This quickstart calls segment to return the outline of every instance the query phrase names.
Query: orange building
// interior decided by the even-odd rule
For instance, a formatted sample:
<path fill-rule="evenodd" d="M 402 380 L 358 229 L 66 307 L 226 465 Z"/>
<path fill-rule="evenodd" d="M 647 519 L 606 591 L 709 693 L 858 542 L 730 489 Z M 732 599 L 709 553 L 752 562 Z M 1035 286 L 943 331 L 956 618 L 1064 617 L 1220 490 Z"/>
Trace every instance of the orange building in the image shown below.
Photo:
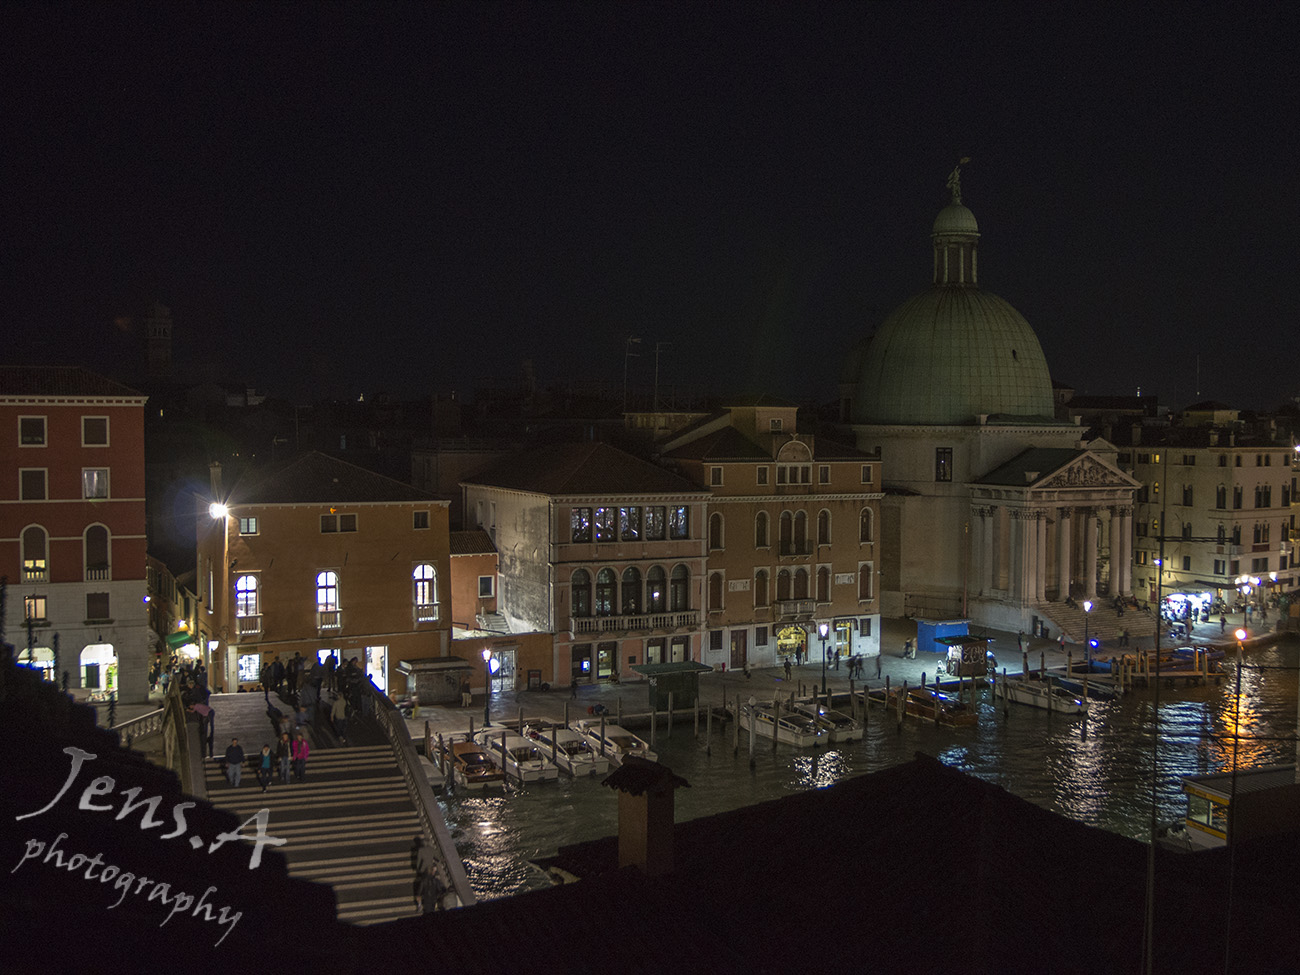
<path fill-rule="evenodd" d="M 66 671 L 69 685 L 101 698 L 113 692 L 122 701 L 145 701 L 151 646 L 146 599 L 144 406 L 145 395 L 78 367 L 0 368 L 0 574 L 10 579 L 7 639 L 29 660 L 57 680 Z"/>
<path fill-rule="evenodd" d="M 447 656 L 451 628 L 448 502 L 405 484 L 319 453 L 307 453 L 269 473 L 247 478 L 223 493 L 219 466 L 214 464 L 213 497 L 221 504 L 200 522 L 197 571 L 201 629 L 207 630 L 211 679 L 216 688 L 256 684 L 262 663 L 277 657 L 356 658 L 381 691 L 406 692 L 400 661 Z"/>
<path fill-rule="evenodd" d="M 701 661 L 720 669 L 776 665 L 799 652 L 812 662 L 856 654 L 872 656 L 880 652 L 880 613 L 877 599 L 880 484 L 879 457 L 796 430 L 797 406 L 769 398 L 728 407 L 671 436 L 662 444 L 663 460 L 709 490 L 705 597 L 705 648 Z"/>

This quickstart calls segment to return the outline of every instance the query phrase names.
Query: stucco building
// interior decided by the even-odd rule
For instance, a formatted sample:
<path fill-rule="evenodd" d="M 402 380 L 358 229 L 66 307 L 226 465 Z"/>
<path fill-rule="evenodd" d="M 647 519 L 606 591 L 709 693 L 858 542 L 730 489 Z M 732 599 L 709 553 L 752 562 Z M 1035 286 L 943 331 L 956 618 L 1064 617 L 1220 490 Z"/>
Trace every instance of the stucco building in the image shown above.
<path fill-rule="evenodd" d="M 797 406 L 777 400 L 762 398 L 730 406 L 689 426 L 663 442 L 663 460 L 709 491 L 705 596 L 705 641 L 702 662 L 721 669 L 776 665 L 799 649 L 814 660 L 827 653 L 876 655 L 881 650 L 877 584 L 880 570 L 877 535 L 881 502 L 879 458 L 797 429 Z M 822 644 L 819 626 L 827 623 L 827 641 Z"/>
<path fill-rule="evenodd" d="M 216 690 L 257 683 L 261 664 L 276 657 L 356 658 L 379 689 L 405 692 L 400 661 L 447 656 L 451 629 L 448 502 L 394 480 L 313 451 L 269 472 L 248 477 L 226 490 L 220 482 L 220 465 L 213 465 L 213 497 L 223 505 L 200 517 L 198 548 L 199 626 L 209 634 L 210 674 Z"/>
<path fill-rule="evenodd" d="M 143 417 L 146 398 L 134 390 L 80 368 L 56 367 L 32 368 L 0 367 L 0 534 L 0 574 L 10 579 L 6 638 L 53 679 L 68 673 L 70 687 L 125 701 L 144 701 L 152 646 L 147 611 Z M 30 620 L 31 647 L 25 623 Z M 55 667 L 55 638 L 59 657 Z"/>
<path fill-rule="evenodd" d="M 557 683 L 633 679 L 632 664 L 700 659 L 701 617 L 707 491 L 684 478 L 603 443 L 584 443 L 540 448 L 512 456 L 463 482 L 466 515 L 493 538 L 499 557 L 498 609 L 514 631 L 541 631 L 554 633 L 553 672 Z"/>

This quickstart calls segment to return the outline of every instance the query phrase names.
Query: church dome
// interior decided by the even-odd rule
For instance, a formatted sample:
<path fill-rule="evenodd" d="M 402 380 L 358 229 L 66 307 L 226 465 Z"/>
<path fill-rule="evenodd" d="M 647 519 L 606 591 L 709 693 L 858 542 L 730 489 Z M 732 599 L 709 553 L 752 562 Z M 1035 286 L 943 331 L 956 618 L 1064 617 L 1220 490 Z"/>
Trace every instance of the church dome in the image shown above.
<path fill-rule="evenodd" d="M 980 414 L 1049 419 L 1055 414 L 1050 375 L 1040 344 L 1028 322 L 1006 300 L 978 289 L 976 248 L 979 234 L 973 213 L 960 203 L 959 173 L 955 171 L 949 182 L 954 201 L 943 209 L 934 223 L 934 286 L 896 307 L 872 337 L 860 361 L 853 395 L 852 420 L 856 423 L 891 425 L 957 425 L 974 423 Z"/>

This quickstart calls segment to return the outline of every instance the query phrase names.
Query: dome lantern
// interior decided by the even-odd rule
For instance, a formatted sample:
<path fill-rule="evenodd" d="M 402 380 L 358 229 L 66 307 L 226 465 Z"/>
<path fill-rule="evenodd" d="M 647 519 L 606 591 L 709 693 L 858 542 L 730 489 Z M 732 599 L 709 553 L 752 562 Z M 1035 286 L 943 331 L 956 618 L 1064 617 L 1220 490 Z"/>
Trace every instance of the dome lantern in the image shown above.
<path fill-rule="evenodd" d="M 951 203 L 941 210 L 934 223 L 932 233 L 934 253 L 933 283 L 942 286 L 977 286 L 977 244 L 979 237 L 978 225 L 972 212 L 961 203 L 960 166 L 969 162 L 969 157 L 962 157 L 948 178 L 947 185 L 951 192 Z"/>

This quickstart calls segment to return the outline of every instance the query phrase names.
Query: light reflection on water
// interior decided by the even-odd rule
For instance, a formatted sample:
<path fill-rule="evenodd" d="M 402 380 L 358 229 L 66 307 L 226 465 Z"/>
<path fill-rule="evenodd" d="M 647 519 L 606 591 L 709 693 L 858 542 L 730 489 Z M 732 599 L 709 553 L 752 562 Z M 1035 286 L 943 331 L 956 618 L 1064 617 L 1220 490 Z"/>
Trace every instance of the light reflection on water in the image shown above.
<path fill-rule="evenodd" d="M 745 734 L 735 755 L 731 737 L 715 731 L 711 750 L 683 724 L 656 740 L 661 761 L 691 784 L 676 793 L 676 819 L 683 821 L 772 799 L 902 763 L 920 751 L 1075 820 L 1145 840 L 1151 825 L 1153 696 L 1140 691 L 1115 701 L 1094 703 L 1086 726 L 1078 719 L 1012 704 L 1009 715 L 984 696 L 978 726 L 951 730 L 909 720 L 900 734 L 895 723 L 874 709 L 863 741 L 816 749 L 797 749 L 759 739 L 751 772 Z M 1160 690 L 1161 735 L 1156 793 L 1156 818 L 1161 825 L 1179 819 L 1184 812 L 1180 776 L 1231 767 L 1234 729 L 1246 736 L 1238 745 L 1239 768 L 1295 761 L 1298 646 L 1290 644 L 1249 654 L 1238 715 L 1235 676 L 1206 686 Z M 615 833 L 618 807 L 613 792 L 595 779 L 563 779 L 519 789 L 464 792 L 443 801 L 447 819 L 475 890 L 485 897 L 504 896 L 547 883 L 527 860 L 554 854 L 560 846 Z M 1294 668 L 1269 672 L 1258 667 Z"/>

